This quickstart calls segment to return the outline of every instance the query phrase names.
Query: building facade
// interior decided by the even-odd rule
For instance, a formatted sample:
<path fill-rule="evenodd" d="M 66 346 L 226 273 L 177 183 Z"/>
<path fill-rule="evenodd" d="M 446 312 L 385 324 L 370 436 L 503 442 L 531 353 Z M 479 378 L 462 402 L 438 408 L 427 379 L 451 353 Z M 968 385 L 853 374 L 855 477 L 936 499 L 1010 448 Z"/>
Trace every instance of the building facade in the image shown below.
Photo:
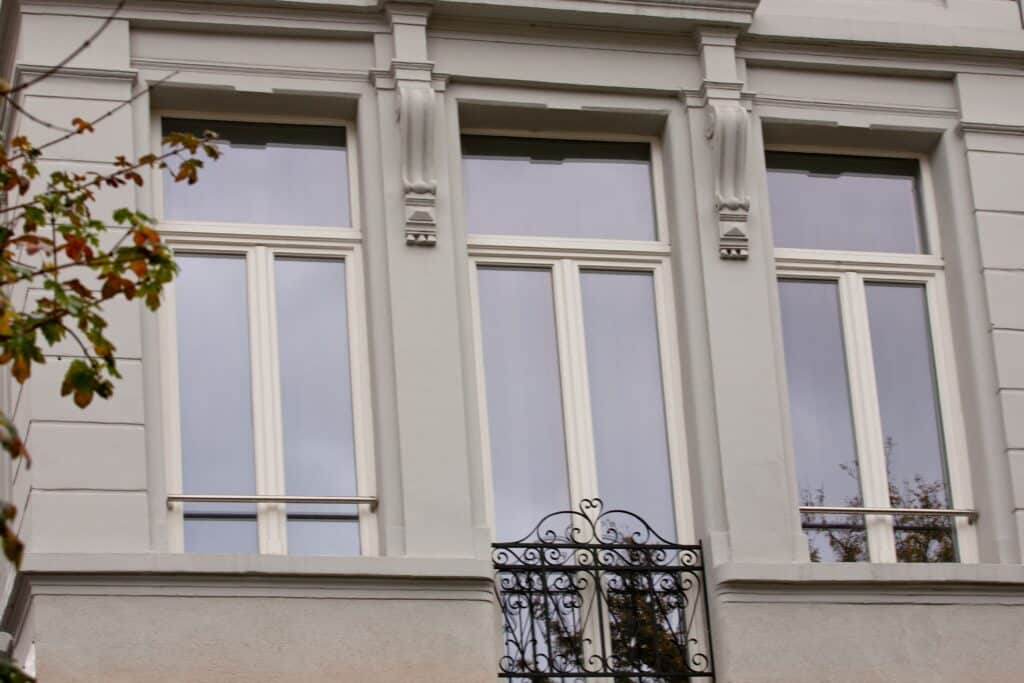
<path fill-rule="evenodd" d="M 20 106 L 40 120 L 64 122 L 114 111 L 94 132 L 49 149 L 43 168 L 101 169 L 115 158 L 159 151 L 162 132 L 216 129 L 226 154 L 189 188 L 150 173 L 144 186 L 103 192 L 98 215 L 129 205 L 156 217 L 182 268 L 158 315 L 128 303 L 109 308 L 123 376 L 114 397 L 81 411 L 59 396 L 59 378 L 74 349 L 58 347 L 25 388 L 5 381 L 3 399 L 35 455 L 33 468 L 3 466 L 2 487 L 16 504 L 27 551 L 20 574 L 4 570 L 4 624 L 14 656 L 47 681 L 283 680 L 464 683 L 496 680 L 506 646 L 491 543 L 524 538 L 543 516 L 597 499 L 637 514 L 668 541 L 701 545 L 709 624 L 694 627 L 713 656 L 715 681 L 742 682 L 1019 681 L 1024 670 L 1024 38 L 1019 3 L 1000 0 L 131 0 L 75 60 L 22 95 Z M 0 74 L 15 83 L 44 72 L 98 30 L 117 3 L 106 0 L 5 0 L 0 7 Z M 52 132 L 7 107 L 2 130 L 45 141 Z"/>

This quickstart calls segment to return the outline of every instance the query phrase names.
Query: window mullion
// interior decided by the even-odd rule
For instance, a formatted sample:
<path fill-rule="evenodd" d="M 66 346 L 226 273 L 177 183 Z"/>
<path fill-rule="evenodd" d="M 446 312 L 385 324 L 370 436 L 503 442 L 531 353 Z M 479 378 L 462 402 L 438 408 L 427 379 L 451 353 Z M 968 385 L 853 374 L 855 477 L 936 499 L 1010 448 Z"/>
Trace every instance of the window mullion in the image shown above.
<path fill-rule="evenodd" d="M 265 247 L 254 247 L 248 254 L 248 273 L 250 320 L 250 350 L 252 361 L 253 422 L 257 493 L 268 495 L 280 495 L 284 493 L 284 480 L 280 418 L 280 384 L 277 369 L 276 339 L 273 282 L 273 252 Z M 285 506 L 279 503 L 258 503 L 260 552 L 268 554 L 282 554 L 286 553 L 285 528 Z"/>
<path fill-rule="evenodd" d="M 668 444 L 670 473 L 672 480 L 672 495 L 678 539 L 684 543 L 696 542 L 695 527 L 691 502 L 691 485 L 685 455 L 685 422 L 683 410 L 683 392 L 681 382 L 680 354 L 677 339 L 678 332 L 673 305 L 672 279 L 668 263 L 664 262 L 654 269 L 656 318 L 663 396 L 666 419 L 666 435 Z"/>
<path fill-rule="evenodd" d="M 863 277 L 857 273 L 844 273 L 839 280 L 843 328 L 846 346 L 849 379 L 858 455 L 858 471 L 863 502 L 866 507 L 888 507 L 890 503 L 880 410 L 876 384 L 867 305 Z M 870 560 L 877 562 L 896 562 L 892 518 L 888 516 L 865 516 Z"/>
<path fill-rule="evenodd" d="M 371 403 L 367 337 L 368 330 L 364 308 L 363 273 L 358 249 L 346 256 L 346 289 L 348 317 L 349 356 L 352 399 L 357 491 L 360 496 L 377 496 L 377 491 L 373 457 L 374 449 L 373 426 L 370 410 Z M 376 511 L 365 505 L 358 508 L 361 555 L 375 555 L 378 551 L 376 523 Z"/>
<path fill-rule="evenodd" d="M 164 291 L 164 303 L 158 314 L 160 352 L 161 356 L 161 380 L 164 405 L 162 415 L 164 432 L 166 491 L 170 493 L 183 493 L 183 456 L 182 451 L 179 361 L 178 356 L 177 303 L 175 293 L 175 286 L 172 282 Z M 184 552 L 184 503 L 174 503 L 170 508 L 167 530 L 168 551 L 175 552 Z"/>
<path fill-rule="evenodd" d="M 597 475 L 594 460 L 594 453 L 583 317 L 578 264 L 566 258 L 553 266 L 556 320 L 562 382 L 562 396 L 566 437 L 566 450 L 570 483 L 570 497 L 574 505 L 582 499 L 597 496 Z"/>
<path fill-rule="evenodd" d="M 974 504 L 966 455 L 967 451 L 966 438 L 963 430 L 962 413 L 952 346 L 952 331 L 942 302 L 947 301 L 942 272 L 925 281 L 932 352 L 946 458 L 945 463 L 951 496 L 950 507 L 971 509 Z M 976 527 L 964 518 L 955 518 L 958 554 L 961 562 L 978 562 Z"/>

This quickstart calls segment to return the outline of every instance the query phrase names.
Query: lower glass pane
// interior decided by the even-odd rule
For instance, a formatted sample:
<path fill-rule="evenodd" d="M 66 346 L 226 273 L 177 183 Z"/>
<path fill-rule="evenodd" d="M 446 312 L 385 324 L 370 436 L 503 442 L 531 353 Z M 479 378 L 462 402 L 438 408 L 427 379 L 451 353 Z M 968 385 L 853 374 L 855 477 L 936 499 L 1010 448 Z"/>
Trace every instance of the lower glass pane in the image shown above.
<path fill-rule="evenodd" d="M 339 514 L 331 516 L 308 516 L 289 514 L 287 524 L 288 551 L 290 555 L 352 555 L 360 553 L 360 543 L 358 519 L 358 511 L 352 506 L 339 510 Z"/>
<path fill-rule="evenodd" d="M 868 561 L 869 557 L 864 517 L 860 515 L 847 515 L 804 513 L 802 517 L 803 529 L 808 538 L 811 562 L 859 562 Z"/>
<path fill-rule="evenodd" d="M 894 518 L 895 538 L 897 560 L 901 562 L 958 562 L 955 526 L 950 518 L 922 516 L 914 516 L 898 516 Z"/>
<path fill-rule="evenodd" d="M 544 515 L 569 508 L 569 496 L 560 376 L 551 271 L 544 269 L 506 268 L 480 268 L 478 272 L 480 321 L 484 361 L 491 462 L 492 466 L 496 536 L 499 541 L 512 541 L 526 536 Z"/>
<path fill-rule="evenodd" d="M 945 463 L 945 445 L 943 436 L 925 287 L 920 284 L 869 283 L 865 286 L 870 323 L 872 346 L 883 434 L 890 503 L 895 507 L 922 508 L 945 508 L 952 506 Z M 897 560 L 903 562 L 935 562 L 956 561 L 955 531 L 948 518 L 915 515 L 895 519 Z"/>
<path fill-rule="evenodd" d="M 352 496 L 357 494 L 356 468 L 346 292 L 346 267 L 343 260 L 279 257 L 275 261 L 275 279 L 286 490 L 289 495 L 326 496 Z M 289 554 L 353 555 L 360 553 L 357 512 L 354 508 L 332 504 L 290 505 L 288 510 L 287 545 Z"/>
<path fill-rule="evenodd" d="M 256 515 L 248 516 L 219 517 L 213 516 L 189 517 L 187 513 L 184 521 L 185 551 L 197 553 L 259 553 L 259 548 Z"/>
<path fill-rule="evenodd" d="M 785 279 L 779 281 L 779 286 L 792 434 L 801 506 L 863 506 L 842 327 L 838 284 L 834 281 Z M 804 526 L 810 545 L 811 560 L 817 562 L 863 561 L 868 558 L 863 518 L 857 516 L 803 515 Z"/>
<path fill-rule="evenodd" d="M 583 271 L 581 275 L 581 284 L 593 430 L 599 494 L 607 509 L 618 508 L 640 515 L 659 535 L 674 541 L 676 532 L 667 436 L 653 275 L 648 272 Z M 644 531 L 638 523 L 637 528 L 617 530 L 625 535 Z M 629 520 L 619 515 L 616 523 L 628 525 Z"/>
<path fill-rule="evenodd" d="M 248 326 L 247 267 L 245 256 L 186 255 L 176 258 L 181 271 L 175 283 L 181 435 L 182 483 L 184 494 L 254 494 L 256 490 L 252 418 L 251 379 Z M 202 502 L 185 505 L 185 550 L 191 552 L 257 552 L 257 536 L 254 506 L 250 504 Z"/>

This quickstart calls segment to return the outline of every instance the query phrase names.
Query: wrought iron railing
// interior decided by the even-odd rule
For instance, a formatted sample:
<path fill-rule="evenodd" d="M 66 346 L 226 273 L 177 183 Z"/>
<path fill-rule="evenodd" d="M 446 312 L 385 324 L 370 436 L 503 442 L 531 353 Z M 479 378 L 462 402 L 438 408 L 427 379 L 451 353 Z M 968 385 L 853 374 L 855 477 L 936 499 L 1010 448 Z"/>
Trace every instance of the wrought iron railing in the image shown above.
<path fill-rule="evenodd" d="M 523 683 L 556 683 L 600 679 L 622 683 L 658 683 L 714 676 L 702 546 L 677 544 L 659 535 L 640 517 L 625 510 L 604 510 L 599 498 L 582 501 L 579 511 L 556 512 L 543 518 L 529 535 L 517 541 L 494 543 L 492 553 L 496 574 L 496 591 L 504 622 L 504 654 L 499 665 L 499 677 Z"/>

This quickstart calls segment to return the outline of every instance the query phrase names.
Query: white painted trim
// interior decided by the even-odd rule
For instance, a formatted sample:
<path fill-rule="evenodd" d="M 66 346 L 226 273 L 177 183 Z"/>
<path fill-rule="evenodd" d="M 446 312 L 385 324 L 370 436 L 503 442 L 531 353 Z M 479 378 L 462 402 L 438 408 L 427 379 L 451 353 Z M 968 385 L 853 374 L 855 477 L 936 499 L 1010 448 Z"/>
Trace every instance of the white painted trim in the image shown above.
<path fill-rule="evenodd" d="M 295 125 L 316 125 L 321 126 L 348 127 L 354 123 L 349 119 L 337 117 L 315 117 L 298 114 L 289 114 L 285 115 L 275 114 L 248 113 L 179 109 L 160 109 L 156 115 L 158 119 L 167 118 L 192 119 L 244 123 L 277 123 Z M 346 147 L 348 143 L 348 130 L 346 136 Z"/>
<path fill-rule="evenodd" d="M 667 441 L 678 541 L 685 544 L 697 542 L 697 537 L 689 466 L 686 447 L 687 439 L 685 424 L 685 403 L 682 380 L 681 356 L 678 339 L 678 329 L 673 298 L 673 285 L 668 262 L 654 270 L 654 279 L 657 335 L 659 342 Z"/>
<path fill-rule="evenodd" d="M 812 271 L 828 270 L 837 273 L 845 272 L 852 269 L 867 273 L 901 273 L 912 272 L 931 273 L 941 271 L 944 265 L 942 257 L 928 255 L 807 249 L 785 248 L 775 248 L 776 261 L 779 266 L 788 270 L 801 269 Z"/>
<path fill-rule="evenodd" d="M 245 224 L 251 228 L 258 227 L 265 231 L 269 229 L 284 229 L 290 233 L 296 229 L 316 231 L 358 231 L 361 207 L 359 179 L 359 167 L 358 132 L 353 122 L 343 118 L 328 118 L 297 115 L 249 114 L 208 111 L 163 109 L 151 112 L 151 149 L 156 153 L 162 149 L 162 119 L 167 118 L 192 119 L 230 122 L 277 123 L 284 125 L 314 125 L 339 127 L 345 129 L 345 148 L 346 152 L 349 199 L 349 226 L 327 226 L 310 228 L 292 225 L 220 223 L 207 222 L 203 224 L 228 231 L 232 225 L 240 228 Z M 159 169 L 155 169 L 152 175 L 154 207 L 153 216 L 162 223 L 164 218 L 163 183 L 165 174 Z M 180 226 L 187 226 L 190 222 L 174 222 Z"/>
<path fill-rule="evenodd" d="M 162 404 L 161 411 L 165 476 L 167 492 L 179 492 L 183 489 L 180 405 L 179 367 L 176 312 L 176 293 L 173 283 L 164 289 L 164 302 L 157 314 L 157 323 L 161 340 L 161 353 L 159 361 L 162 391 Z M 167 535 L 167 544 L 169 552 L 184 552 L 184 505 L 174 504 L 168 506 Z"/>
<path fill-rule="evenodd" d="M 560 379 L 570 504 L 575 507 L 581 499 L 600 495 L 593 430 L 580 277 L 580 269 L 645 273 L 652 275 L 655 298 L 655 308 L 669 464 L 677 535 L 682 543 L 696 538 L 687 454 L 680 363 L 668 256 L 657 258 L 642 256 L 630 260 L 624 256 L 603 260 L 595 253 L 588 259 L 530 255 L 489 249 L 471 253 L 469 267 L 475 343 L 474 357 L 477 368 L 482 450 L 486 480 L 487 519 L 494 530 L 493 466 L 490 448 L 477 268 L 491 266 L 546 270 L 551 278 Z"/>
<path fill-rule="evenodd" d="M 570 249 L 575 245 L 583 245 L 600 250 L 632 250 L 637 246 L 656 244 L 668 251 L 667 227 L 667 209 L 663 165 L 660 143 L 660 138 L 648 135 L 587 133 L 567 131 L 537 131 L 477 128 L 467 128 L 460 131 L 460 135 L 488 136 L 548 140 L 568 140 L 602 142 L 627 142 L 646 143 L 649 147 L 652 197 L 655 225 L 655 240 L 612 240 L 581 238 L 505 236 L 473 234 L 467 231 L 467 239 L 472 244 L 482 241 L 506 241 L 512 244 L 517 243 L 523 246 L 535 244 L 542 248 L 550 244 L 558 244 Z"/>
<path fill-rule="evenodd" d="M 865 290 L 865 282 L 922 284 L 925 288 L 933 362 L 945 450 L 945 461 L 952 506 L 973 508 L 963 411 L 961 406 L 944 282 L 944 268 L 933 179 L 928 155 L 882 149 L 825 147 L 817 145 L 773 145 L 766 150 L 913 159 L 919 163 L 919 205 L 923 234 L 929 254 L 912 254 L 783 248 L 775 248 L 777 276 L 783 278 L 834 280 L 840 284 L 840 307 L 863 496 L 866 507 L 890 507 L 886 464 Z M 874 562 L 896 562 L 892 517 L 866 516 L 870 559 Z M 956 524 L 958 553 L 962 563 L 978 563 L 977 528 L 964 519 L 957 519 Z"/>
<path fill-rule="evenodd" d="M 493 473 L 488 415 L 488 399 L 486 387 L 485 368 L 483 349 L 482 322 L 480 312 L 477 262 L 471 258 L 467 262 L 469 288 L 473 328 L 473 353 L 476 372 L 477 414 L 480 433 L 480 449 L 484 482 L 484 501 L 487 525 L 492 531 L 496 529 L 496 520 L 494 512 Z"/>
<path fill-rule="evenodd" d="M 952 499 L 949 503 L 950 507 L 974 509 L 973 491 L 969 463 L 969 456 L 954 353 L 952 328 L 948 316 L 944 273 L 939 273 L 926 284 L 928 314 L 932 336 L 932 348 L 935 378 L 939 397 L 939 407 L 945 442 L 947 475 L 949 479 Z M 980 561 L 976 526 L 963 517 L 955 520 L 960 561 L 964 563 L 976 563 Z"/>
<path fill-rule="evenodd" d="M 840 310 L 860 473 L 860 484 L 865 506 L 890 508 L 886 463 L 865 289 L 867 283 L 919 284 L 925 287 L 928 317 L 945 455 L 945 462 L 952 507 L 973 509 L 973 503 L 965 433 L 952 345 L 952 333 L 945 307 L 944 275 L 942 271 L 918 272 L 912 267 L 901 273 L 894 267 L 877 270 L 822 268 L 787 261 L 778 265 L 778 279 L 818 280 L 838 282 L 840 290 Z M 866 521 L 870 559 L 874 562 L 896 562 L 892 517 L 868 515 Z M 956 525 L 958 552 L 961 563 L 978 563 L 977 528 L 966 520 L 957 519 Z"/>
<path fill-rule="evenodd" d="M 369 330 L 366 312 L 365 279 L 363 267 L 361 246 L 355 244 L 346 259 L 346 293 L 347 297 L 351 393 L 353 418 L 357 495 L 377 496 L 374 432 L 372 409 L 372 393 L 369 357 Z M 358 506 L 361 555 L 376 556 L 379 552 L 379 542 L 376 510 L 370 506 Z"/>
<path fill-rule="evenodd" d="M 487 521 L 493 533 L 495 526 L 493 481 L 477 268 L 495 266 L 545 269 L 550 273 L 554 308 L 569 492 L 573 508 L 581 499 L 599 495 L 580 278 L 580 269 L 650 273 L 653 280 L 668 454 L 677 535 L 683 543 L 694 540 L 695 532 L 686 445 L 682 384 L 670 262 L 671 248 L 666 237 L 667 211 L 660 140 L 651 136 L 591 134 L 575 132 L 484 129 L 463 129 L 460 134 L 549 139 L 644 142 L 651 146 L 652 189 L 658 240 L 648 241 L 468 234 L 469 274 L 482 453 Z"/>
<path fill-rule="evenodd" d="M 285 481 L 281 400 L 274 259 L 279 255 L 337 259 L 345 261 L 351 384 L 357 487 L 358 495 L 375 496 L 374 447 L 365 294 L 361 255 L 362 232 L 357 228 L 360 214 L 357 135 L 351 123 L 344 120 L 184 111 L 160 111 L 151 118 L 151 132 L 156 150 L 160 146 L 162 117 L 345 126 L 351 227 L 305 226 L 189 221 L 168 221 L 159 223 L 161 234 L 171 248 L 182 253 L 241 255 L 246 259 L 249 348 L 252 382 L 254 463 L 258 494 L 285 494 Z M 164 390 L 162 411 L 168 493 L 182 491 L 179 388 L 174 283 L 167 287 L 165 304 L 158 313 L 160 332 L 166 343 L 159 363 Z M 282 503 L 260 503 L 256 507 L 261 554 L 287 554 L 287 509 Z M 361 554 L 376 555 L 379 547 L 376 511 L 362 505 L 358 511 Z M 184 547 L 183 505 L 171 504 L 168 524 L 169 550 L 182 553 Z M 162 173 L 154 174 L 155 214 L 163 215 Z"/>
<path fill-rule="evenodd" d="M 257 274 L 250 290 L 259 292 L 250 303 L 250 308 L 260 319 L 259 339 L 249 339 L 254 371 L 258 368 L 262 379 L 260 411 L 254 413 L 254 428 L 258 423 L 266 438 L 265 447 L 261 454 L 258 448 L 256 456 L 264 477 L 264 491 L 270 495 L 286 495 L 280 373 L 278 360 L 280 356 L 277 323 L 275 254 L 266 247 L 256 247 L 253 253 Z M 287 520 L 286 505 L 278 503 L 260 503 L 257 507 L 262 510 L 260 527 L 261 536 L 265 536 L 266 546 L 261 552 L 268 554 L 287 554 L 286 528 Z"/>

